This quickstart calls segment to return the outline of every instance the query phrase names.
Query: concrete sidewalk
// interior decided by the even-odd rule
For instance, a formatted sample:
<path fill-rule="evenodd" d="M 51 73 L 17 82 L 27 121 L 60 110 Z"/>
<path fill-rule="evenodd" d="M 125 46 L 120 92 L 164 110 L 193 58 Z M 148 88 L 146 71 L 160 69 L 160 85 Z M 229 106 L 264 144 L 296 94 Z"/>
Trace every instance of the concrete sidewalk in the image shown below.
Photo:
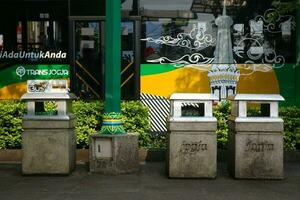
<path fill-rule="evenodd" d="M 0 200 L 78 200 L 92 200 L 96 199 L 103 200 L 159 200 L 157 199 L 166 200 L 197 200 L 260 200 L 300 200 L 300 162 L 285 163 L 285 179 L 281 181 L 234 180 L 228 175 L 225 163 L 218 163 L 218 178 L 213 180 L 189 179 L 168 179 L 165 174 L 165 166 L 163 162 L 142 164 L 140 172 L 132 175 L 108 176 L 104 176 L 97 174 L 91 174 L 85 165 L 78 166 L 76 170 L 69 176 L 21 176 L 21 165 L 0 164 Z"/>

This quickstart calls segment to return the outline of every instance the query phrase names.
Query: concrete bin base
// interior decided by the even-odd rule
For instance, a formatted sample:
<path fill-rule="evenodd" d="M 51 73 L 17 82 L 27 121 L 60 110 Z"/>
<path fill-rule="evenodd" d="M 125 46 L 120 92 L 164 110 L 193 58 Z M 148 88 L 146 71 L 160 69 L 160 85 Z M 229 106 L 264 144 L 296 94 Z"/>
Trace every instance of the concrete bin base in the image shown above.
<path fill-rule="evenodd" d="M 107 175 L 114 175 L 130 173 L 137 172 L 139 169 L 138 143 L 138 134 L 113 135 L 107 135 L 95 134 L 90 136 L 90 171 L 93 172 L 102 174 Z"/>
<path fill-rule="evenodd" d="M 241 179 L 284 179 L 283 168 L 283 148 L 282 123 L 247 123 L 249 124 L 241 123 L 236 123 L 233 121 L 229 121 L 229 127 L 230 131 L 229 136 L 229 169 L 230 173 L 234 178 Z M 277 126 L 277 131 L 273 130 Z M 249 127 L 253 127 L 250 131 Z M 256 126 L 258 128 L 254 131 Z"/>
<path fill-rule="evenodd" d="M 168 135 L 168 174 L 170 178 L 215 178 L 217 171 L 217 155 L 216 138 L 216 134 L 210 133 L 198 133 L 172 133 Z"/>
<path fill-rule="evenodd" d="M 217 174 L 217 146 L 215 128 L 216 130 L 216 122 L 204 123 L 194 122 L 186 123 L 170 122 L 171 131 L 167 137 L 167 166 L 168 176 L 171 178 L 215 178 Z M 194 132 L 191 129 L 191 127 L 195 128 Z M 184 128 L 188 131 L 183 131 Z M 191 123 L 193 126 L 190 126 Z"/>
<path fill-rule="evenodd" d="M 73 170 L 75 166 L 76 152 L 76 138 L 74 130 L 74 120 L 50 120 L 45 121 L 37 120 L 29 120 L 25 119 L 27 120 L 23 120 L 23 125 L 24 131 L 22 135 L 22 146 L 23 150 L 22 167 L 22 173 L 26 175 L 43 174 L 69 174 Z M 54 128 L 50 128 L 51 124 L 55 124 Z"/>

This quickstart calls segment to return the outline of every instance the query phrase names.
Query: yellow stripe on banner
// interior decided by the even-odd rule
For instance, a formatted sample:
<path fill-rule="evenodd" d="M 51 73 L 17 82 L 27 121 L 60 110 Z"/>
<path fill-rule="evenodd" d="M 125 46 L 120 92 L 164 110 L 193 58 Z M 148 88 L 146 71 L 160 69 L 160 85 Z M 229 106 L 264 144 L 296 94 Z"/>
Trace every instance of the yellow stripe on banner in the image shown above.
<path fill-rule="evenodd" d="M 174 93 L 210 93 L 211 91 L 209 81 L 207 67 L 200 68 L 198 69 L 190 67 L 179 68 L 179 69 L 164 73 L 144 76 L 141 77 L 141 92 L 147 94 L 162 96 L 168 98 Z M 241 73 L 237 87 L 237 93 L 262 94 L 278 94 L 280 90 L 279 91 L 279 86 L 275 71 L 270 67 L 271 71 L 263 72 L 265 64 L 261 66 L 256 65 L 256 70 L 258 71 L 253 71 L 253 65 L 244 64 L 239 64 L 238 67 Z M 252 75 L 245 75 L 250 74 Z"/>
<path fill-rule="evenodd" d="M 26 82 L 20 82 L 22 83 L 17 83 L 5 86 L 5 87 L 0 88 L 0 99 L 2 100 L 13 99 L 17 99 L 19 100 L 23 94 L 25 94 L 27 91 L 27 86 Z"/>
<path fill-rule="evenodd" d="M 131 66 L 134 62 L 129 63 L 123 70 L 122 69 L 121 75 Z"/>
<path fill-rule="evenodd" d="M 76 64 L 86 72 L 100 87 L 100 84 L 93 75 L 90 74 L 81 63 L 77 60 L 76 59 Z"/>
<path fill-rule="evenodd" d="M 122 83 L 121 87 L 123 87 L 134 75 L 134 73 L 133 73 Z"/>
<path fill-rule="evenodd" d="M 86 83 L 86 82 L 80 75 L 76 73 L 76 75 L 88 88 L 99 98 L 101 97 L 95 92 L 96 91 L 92 89 L 90 85 Z"/>

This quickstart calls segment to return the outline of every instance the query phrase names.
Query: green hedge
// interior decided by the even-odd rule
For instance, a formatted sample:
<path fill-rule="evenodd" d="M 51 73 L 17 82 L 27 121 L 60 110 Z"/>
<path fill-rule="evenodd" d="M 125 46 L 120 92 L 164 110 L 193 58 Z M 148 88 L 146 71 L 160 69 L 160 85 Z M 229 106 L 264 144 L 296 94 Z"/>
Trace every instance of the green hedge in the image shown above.
<path fill-rule="evenodd" d="M 148 108 L 143 105 L 138 101 L 130 101 L 121 103 L 121 110 L 124 117 L 124 127 L 127 132 L 135 132 L 139 133 L 139 143 L 140 147 L 149 148 L 166 148 L 166 140 L 164 135 L 157 135 L 149 134 L 150 124 L 150 120 Z M 25 105 L 23 102 L 15 101 L 0 101 L 0 149 L 16 149 L 21 148 L 22 118 L 25 112 Z M 76 130 L 77 136 L 77 148 L 88 148 L 88 139 L 90 134 L 98 132 L 102 121 L 102 115 L 104 108 L 103 102 L 97 101 L 75 101 L 73 104 L 73 111 L 77 118 Z M 284 146 L 285 150 L 300 150 L 300 108 L 292 107 L 280 108 L 280 115 L 284 120 L 284 126 L 285 130 L 284 135 Z M 230 103 L 225 101 L 214 106 L 214 116 L 218 119 L 217 130 L 218 147 L 226 149 L 228 141 L 228 127 L 227 122 L 230 111 Z M 48 104 L 49 110 L 55 109 L 52 104 Z"/>
<path fill-rule="evenodd" d="M 284 148 L 287 152 L 288 151 L 300 150 L 300 108 L 294 107 L 281 107 L 279 113 L 280 117 L 283 118 L 284 122 L 284 133 L 283 137 L 284 141 Z M 231 106 L 229 102 L 225 101 L 224 101 L 214 107 L 214 116 L 216 117 L 218 121 L 217 128 L 217 133 L 218 147 L 221 148 L 226 149 L 228 144 L 228 128 L 227 121 L 230 114 L 230 112 Z"/>
<path fill-rule="evenodd" d="M 231 105 L 229 101 L 223 101 L 218 104 L 214 106 L 213 110 L 213 114 L 217 119 L 217 132 L 216 130 L 217 136 L 217 142 L 218 148 L 225 149 L 227 149 L 228 141 L 228 125 L 227 123 L 229 115 L 230 115 Z"/>
<path fill-rule="evenodd" d="M 103 102 L 97 101 L 86 102 L 82 101 L 76 101 L 74 102 L 73 103 L 73 112 L 75 115 L 77 119 L 76 127 L 77 141 L 77 148 L 88 148 L 89 140 L 89 135 L 95 133 L 100 130 L 100 126 L 102 121 L 102 115 L 104 108 Z"/>
<path fill-rule="evenodd" d="M 127 132 L 134 132 L 139 133 L 139 143 L 140 147 L 151 148 L 161 148 L 165 142 L 164 137 L 156 137 L 150 134 L 149 135 L 150 124 L 150 120 L 148 108 L 146 107 L 138 101 L 128 101 L 126 102 L 122 102 L 121 107 L 121 111 L 124 117 L 124 127 Z M 0 149 L 17 149 L 21 148 L 21 133 L 23 132 L 22 127 L 22 117 L 26 111 L 24 103 L 19 101 L 0 101 Z M 102 116 L 104 109 L 104 104 L 100 101 L 73 101 L 73 112 L 77 118 L 76 128 L 77 140 L 77 148 L 88 148 L 89 139 L 89 135 L 99 131 L 102 120 Z M 52 111 L 56 109 L 51 102 L 46 105 L 46 111 Z"/>
<path fill-rule="evenodd" d="M 21 148 L 21 133 L 23 132 L 22 127 L 22 117 L 25 112 L 25 104 L 18 101 L 0 101 L 0 149 L 6 149 L 4 148 L 10 149 Z"/>
<path fill-rule="evenodd" d="M 150 148 L 155 147 L 160 147 L 161 142 L 157 142 L 158 138 L 153 136 L 149 134 L 150 126 L 150 120 L 148 108 L 146 107 L 138 101 L 127 101 L 121 103 L 121 112 L 124 118 L 124 127 L 127 132 L 134 132 L 139 133 L 139 143 L 140 147 Z M 103 102 L 97 101 L 86 102 L 82 101 L 77 101 L 73 103 L 73 111 L 77 118 L 77 124 L 76 128 L 77 136 L 77 148 L 88 148 L 88 139 L 90 134 L 95 133 L 99 131 L 102 120 L 102 114 L 104 110 L 104 106 Z"/>
<path fill-rule="evenodd" d="M 284 122 L 284 138 L 283 136 L 284 142 L 284 149 L 290 151 L 297 150 L 295 149 L 300 150 L 300 108 L 294 107 L 288 107 L 284 108 L 281 108 L 279 112 L 279 115 L 283 118 Z"/>

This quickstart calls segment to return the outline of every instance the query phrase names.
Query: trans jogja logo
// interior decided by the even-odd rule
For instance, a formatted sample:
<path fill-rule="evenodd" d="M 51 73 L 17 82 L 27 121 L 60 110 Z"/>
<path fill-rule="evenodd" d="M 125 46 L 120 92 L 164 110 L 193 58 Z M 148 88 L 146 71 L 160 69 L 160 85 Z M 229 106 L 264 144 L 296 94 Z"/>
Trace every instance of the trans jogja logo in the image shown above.
<path fill-rule="evenodd" d="M 26 74 L 26 70 L 23 66 L 19 66 L 16 70 L 16 74 L 20 77 L 20 79 Z"/>
<path fill-rule="evenodd" d="M 20 77 L 21 80 L 24 75 L 31 76 L 69 76 L 69 70 L 65 69 L 24 69 L 26 68 L 22 66 L 18 66 L 16 70 L 16 74 Z"/>

